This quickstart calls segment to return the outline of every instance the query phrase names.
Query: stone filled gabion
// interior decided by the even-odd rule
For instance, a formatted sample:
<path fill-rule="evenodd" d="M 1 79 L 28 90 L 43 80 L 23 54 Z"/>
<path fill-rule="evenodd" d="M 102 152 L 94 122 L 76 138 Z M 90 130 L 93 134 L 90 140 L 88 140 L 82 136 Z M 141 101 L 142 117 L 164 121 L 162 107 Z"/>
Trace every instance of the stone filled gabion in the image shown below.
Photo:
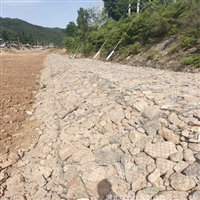
<path fill-rule="evenodd" d="M 164 71 L 148 68 L 127 66 L 102 62 L 86 59 L 71 60 L 64 56 L 50 54 L 45 61 L 46 68 L 43 69 L 40 82 L 40 89 L 37 95 L 32 118 L 41 120 L 43 124 L 39 127 L 40 133 L 40 138 L 34 149 L 27 152 L 8 172 L 0 171 L 0 181 L 7 177 L 2 188 L 3 195 L 2 200 L 11 199 L 29 200 L 90 199 L 112 199 L 150 199 L 199 199 L 200 189 L 200 168 L 199 164 L 200 138 L 200 74 L 194 74 Z"/>

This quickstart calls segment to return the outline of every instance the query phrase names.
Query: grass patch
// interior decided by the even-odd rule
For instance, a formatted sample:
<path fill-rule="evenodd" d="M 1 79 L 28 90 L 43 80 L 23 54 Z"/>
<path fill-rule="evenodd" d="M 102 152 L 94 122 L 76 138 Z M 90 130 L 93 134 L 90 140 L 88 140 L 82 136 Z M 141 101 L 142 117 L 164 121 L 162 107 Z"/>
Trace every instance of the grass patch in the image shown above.
<path fill-rule="evenodd" d="M 193 37 L 182 36 L 181 39 L 181 47 L 184 48 L 188 48 L 192 47 L 197 43 L 197 39 Z"/>
<path fill-rule="evenodd" d="M 193 65 L 197 68 L 200 68 L 200 55 L 199 54 L 195 54 L 195 55 L 185 58 L 182 59 L 181 64 L 186 65 Z"/>

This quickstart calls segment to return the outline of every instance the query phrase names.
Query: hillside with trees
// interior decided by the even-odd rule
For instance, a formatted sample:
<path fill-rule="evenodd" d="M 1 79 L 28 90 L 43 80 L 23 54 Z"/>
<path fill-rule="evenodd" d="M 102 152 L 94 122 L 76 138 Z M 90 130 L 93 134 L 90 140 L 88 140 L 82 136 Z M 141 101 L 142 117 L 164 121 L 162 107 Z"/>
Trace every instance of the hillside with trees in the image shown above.
<path fill-rule="evenodd" d="M 61 44 L 63 40 L 63 36 L 62 29 L 58 28 L 45 28 L 40 26 L 34 25 L 31 24 L 25 21 L 19 19 L 3 18 L 0 17 L 0 37 L 5 41 L 14 41 L 19 42 L 25 44 L 29 43 L 30 44 L 48 45 L 49 43 L 53 43 L 57 46 Z"/>
<path fill-rule="evenodd" d="M 100 50 L 100 59 L 105 60 L 110 53 L 114 50 L 116 52 L 112 55 L 111 59 L 125 63 L 130 57 L 133 61 L 137 57 L 143 55 L 142 59 L 148 62 L 149 60 L 157 62 L 165 56 L 168 56 L 165 63 L 171 59 L 176 59 L 179 64 L 178 71 L 187 66 L 191 66 L 199 69 L 200 67 L 200 0 L 140 0 L 104 0 L 104 8 L 103 12 L 100 12 L 96 9 L 87 9 L 79 8 L 77 20 L 78 21 L 69 23 L 64 31 L 65 35 L 63 45 L 67 50 L 68 53 L 80 54 L 83 56 L 92 57 Z M 160 49 L 152 48 L 154 46 L 159 45 L 159 43 L 166 46 L 162 48 L 169 48 L 162 54 L 160 53 Z M 176 54 L 176 58 L 171 58 L 169 57 Z M 127 14 L 129 9 L 131 9 L 131 14 Z"/>

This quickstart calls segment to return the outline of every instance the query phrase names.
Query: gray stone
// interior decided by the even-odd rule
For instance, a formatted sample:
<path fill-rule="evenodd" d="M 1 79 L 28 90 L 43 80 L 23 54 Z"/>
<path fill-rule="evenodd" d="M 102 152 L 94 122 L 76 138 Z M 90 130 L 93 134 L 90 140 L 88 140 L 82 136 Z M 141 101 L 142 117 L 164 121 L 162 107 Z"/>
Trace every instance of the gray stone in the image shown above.
<path fill-rule="evenodd" d="M 153 159 L 149 156 L 143 152 L 140 153 L 133 157 L 134 158 L 134 162 L 135 162 L 137 166 L 138 164 L 138 168 L 140 166 L 146 166 L 152 163 L 154 163 L 154 159 Z"/>
<path fill-rule="evenodd" d="M 148 179 L 148 181 L 152 183 L 152 184 L 156 182 L 157 180 L 161 175 L 160 171 L 158 168 L 156 169 L 149 175 L 147 179 Z"/>
<path fill-rule="evenodd" d="M 177 152 L 173 154 L 169 156 L 171 157 L 169 157 L 171 161 L 176 162 L 178 162 L 182 160 L 183 158 L 183 154 L 182 153 L 178 151 L 179 152 Z"/>
<path fill-rule="evenodd" d="M 156 161 L 156 166 L 160 171 L 160 172 L 162 175 L 171 170 L 172 170 L 175 164 L 175 163 L 166 159 L 162 158 L 157 158 Z"/>
<path fill-rule="evenodd" d="M 136 199 L 137 200 L 151 200 L 153 196 L 157 194 L 160 190 L 161 189 L 157 187 L 154 187 L 150 188 L 146 188 L 141 190 L 137 192 Z"/>
<path fill-rule="evenodd" d="M 47 183 L 45 187 L 47 191 L 51 190 L 51 188 L 52 188 L 54 184 L 53 181 L 51 181 Z"/>
<path fill-rule="evenodd" d="M 74 152 L 75 151 L 75 147 L 71 144 L 67 145 L 66 145 L 60 148 L 59 153 L 60 158 L 64 161 L 68 159 Z"/>
<path fill-rule="evenodd" d="M 154 120 L 159 118 L 161 116 L 162 112 L 159 108 L 160 107 L 154 106 L 147 106 L 149 107 L 145 107 L 141 115 L 146 118 L 150 120 Z"/>
<path fill-rule="evenodd" d="M 143 140 L 144 139 L 148 137 L 144 134 L 142 133 L 140 133 L 140 132 L 136 130 L 132 130 L 132 132 L 131 130 L 128 136 L 131 142 L 134 144 L 139 141 Z"/>
<path fill-rule="evenodd" d="M 149 106 L 147 102 L 144 100 L 142 100 L 138 102 L 133 104 L 133 107 L 137 109 L 139 112 L 143 112 L 146 106 L 147 108 Z"/>
<path fill-rule="evenodd" d="M 194 179 L 200 180 L 200 164 L 196 162 L 190 165 L 185 169 L 184 170 L 183 172 L 188 176 L 191 176 L 196 178 Z"/>
<path fill-rule="evenodd" d="M 187 127 L 185 123 L 179 119 L 177 115 L 175 113 L 171 113 L 168 119 L 169 119 L 170 122 L 174 124 L 174 125 L 179 127 L 182 128 Z"/>
<path fill-rule="evenodd" d="M 188 139 L 189 135 L 189 131 L 187 130 L 183 130 L 182 132 L 182 136 L 187 137 Z"/>
<path fill-rule="evenodd" d="M 188 199 L 191 200 L 199 200 L 200 196 L 200 191 L 193 191 L 195 192 L 191 192 L 193 193 L 189 195 Z"/>
<path fill-rule="evenodd" d="M 46 179 L 50 177 L 48 176 L 50 176 L 52 172 L 52 168 L 48 167 L 40 167 L 40 172 L 45 178 Z"/>
<path fill-rule="evenodd" d="M 125 152 L 131 149 L 132 145 L 131 141 L 129 140 L 128 136 L 124 136 L 126 137 L 122 137 L 119 142 L 121 146 L 120 147 L 122 150 L 123 151 Z"/>
<path fill-rule="evenodd" d="M 172 131 L 164 127 L 161 129 L 159 129 L 158 133 L 165 139 L 168 141 L 170 141 L 176 144 L 179 144 L 180 140 L 179 142 L 179 136 L 177 135 Z"/>
<path fill-rule="evenodd" d="M 179 161 L 174 167 L 174 170 L 177 172 L 181 172 L 186 168 L 187 168 L 189 164 L 183 161 Z"/>
<path fill-rule="evenodd" d="M 175 144 L 171 142 L 157 142 L 159 143 L 152 144 L 148 144 L 144 151 L 149 155 L 154 158 L 167 158 L 172 154 L 177 152 L 176 147 L 175 149 Z"/>
<path fill-rule="evenodd" d="M 158 130 L 161 128 L 161 124 L 160 121 L 156 120 L 152 120 L 154 121 L 150 121 L 146 123 L 143 127 L 145 130 L 147 134 L 148 135 L 156 136 L 154 135 L 156 135 Z"/>
<path fill-rule="evenodd" d="M 113 149 L 107 150 L 109 149 L 101 148 L 103 149 L 99 149 L 95 150 L 94 155 L 95 153 L 95 160 L 97 164 L 102 165 L 112 165 L 121 160 L 122 152 L 118 149 Z"/>
<path fill-rule="evenodd" d="M 55 193 L 53 193 L 51 197 L 52 199 L 53 200 L 61 200 L 61 198 Z"/>
<path fill-rule="evenodd" d="M 160 121 L 162 127 L 166 127 L 167 128 L 169 124 L 169 123 L 166 119 L 162 118 L 159 118 L 158 121 Z"/>
<path fill-rule="evenodd" d="M 153 172 L 156 168 L 157 167 L 155 163 L 150 163 L 150 164 L 146 166 L 147 172 L 149 173 Z"/>
<path fill-rule="evenodd" d="M 195 162 L 196 160 L 194 157 L 192 150 L 188 149 L 184 149 L 183 154 L 185 161 L 189 164 L 191 164 Z"/>
<path fill-rule="evenodd" d="M 114 111 L 113 109 L 110 114 L 111 116 L 111 118 L 110 118 L 112 122 L 116 123 L 117 124 L 121 122 L 124 118 L 125 117 L 124 114 L 123 110 L 121 105 L 117 105 L 114 107 Z"/>
<path fill-rule="evenodd" d="M 197 162 L 200 164 L 200 152 L 195 154 L 194 153 L 194 157 L 195 157 Z"/>
<path fill-rule="evenodd" d="M 187 176 L 184 175 L 178 172 L 173 174 L 172 174 L 169 179 L 170 183 L 170 184 L 175 190 L 182 191 L 187 191 L 195 187 L 196 185 L 195 179 L 191 177 Z"/>
<path fill-rule="evenodd" d="M 137 148 L 131 147 L 129 150 L 132 156 L 133 154 L 133 156 L 139 154 L 141 150 L 142 149 L 135 147 Z"/>
<path fill-rule="evenodd" d="M 84 198 L 88 198 L 87 190 L 86 189 L 84 185 L 84 184 L 79 177 L 74 177 L 74 179 L 70 182 L 68 183 L 66 187 L 68 188 L 66 196 L 66 199 L 71 199 L 76 198 L 74 199 Z"/>
<path fill-rule="evenodd" d="M 136 192 L 146 187 L 147 186 L 147 182 L 145 176 L 138 174 L 135 173 L 130 176 L 132 176 L 131 179 L 131 185 L 132 191 Z"/>
<path fill-rule="evenodd" d="M 86 163 L 93 162 L 95 159 L 94 155 L 91 150 L 91 149 L 84 147 L 79 146 L 73 154 L 72 157 L 73 162 L 76 163 L 80 163 L 82 165 Z"/>
<path fill-rule="evenodd" d="M 145 148 L 149 143 L 150 145 L 153 139 L 153 136 L 148 136 L 143 139 L 136 142 L 135 145 L 137 148 L 140 148 L 140 151 L 144 151 Z"/>
<path fill-rule="evenodd" d="M 40 188 L 35 194 L 33 197 L 35 199 L 44 199 L 44 198 L 47 194 L 48 192 L 42 188 Z"/>
<path fill-rule="evenodd" d="M 118 173 L 118 175 L 119 175 L 121 179 L 125 180 L 125 171 L 123 166 L 118 162 L 114 164 L 115 168 Z"/>
<path fill-rule="evenodd" d="M 189 145 L 188 145 L 190 149 L 191 149 L 195 151 L 200 152 L 200 143 L 189 143 Z"/>
<path fill-rule="evenodd" d="M 171 200 L 173 199 L 176 200 L 174 199 L 179 200 L 187 200 L 188 193 L 184 191 L 162 191 L 160 192 L 152 198 L 154 199 L 152 200 Z"/>
<path fill-rule="evenodd" d="M 42 174 L 36 174 L 34 178 L 37 183 L 40 187 L 42 187 L 47 183 L 45 178 L 44 178 Z"/>

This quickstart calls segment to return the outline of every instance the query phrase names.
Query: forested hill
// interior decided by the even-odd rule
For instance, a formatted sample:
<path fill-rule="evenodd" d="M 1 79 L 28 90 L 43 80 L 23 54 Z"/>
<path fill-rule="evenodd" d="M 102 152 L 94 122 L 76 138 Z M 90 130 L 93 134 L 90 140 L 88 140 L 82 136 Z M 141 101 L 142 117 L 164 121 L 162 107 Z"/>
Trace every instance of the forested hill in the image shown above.
<path fill-rule="evenodd" d="M 62 29 L 58 28 L 47 28 L 40 26 L 34 25 L 27 22 L 19 19 L 3 18 L 0 17 L 0 37 L 4 39 L 4 41 L 18 41 L 18 37 L 20 41 L 20 42 L 25 44 L 27 43 L 31 44 L 35 44 L 37 43 L 41 45 L 46 45 L 50 43 L 54 43 L 54 45 L 60 45 L 62 42 L 63 38 Z"/>

